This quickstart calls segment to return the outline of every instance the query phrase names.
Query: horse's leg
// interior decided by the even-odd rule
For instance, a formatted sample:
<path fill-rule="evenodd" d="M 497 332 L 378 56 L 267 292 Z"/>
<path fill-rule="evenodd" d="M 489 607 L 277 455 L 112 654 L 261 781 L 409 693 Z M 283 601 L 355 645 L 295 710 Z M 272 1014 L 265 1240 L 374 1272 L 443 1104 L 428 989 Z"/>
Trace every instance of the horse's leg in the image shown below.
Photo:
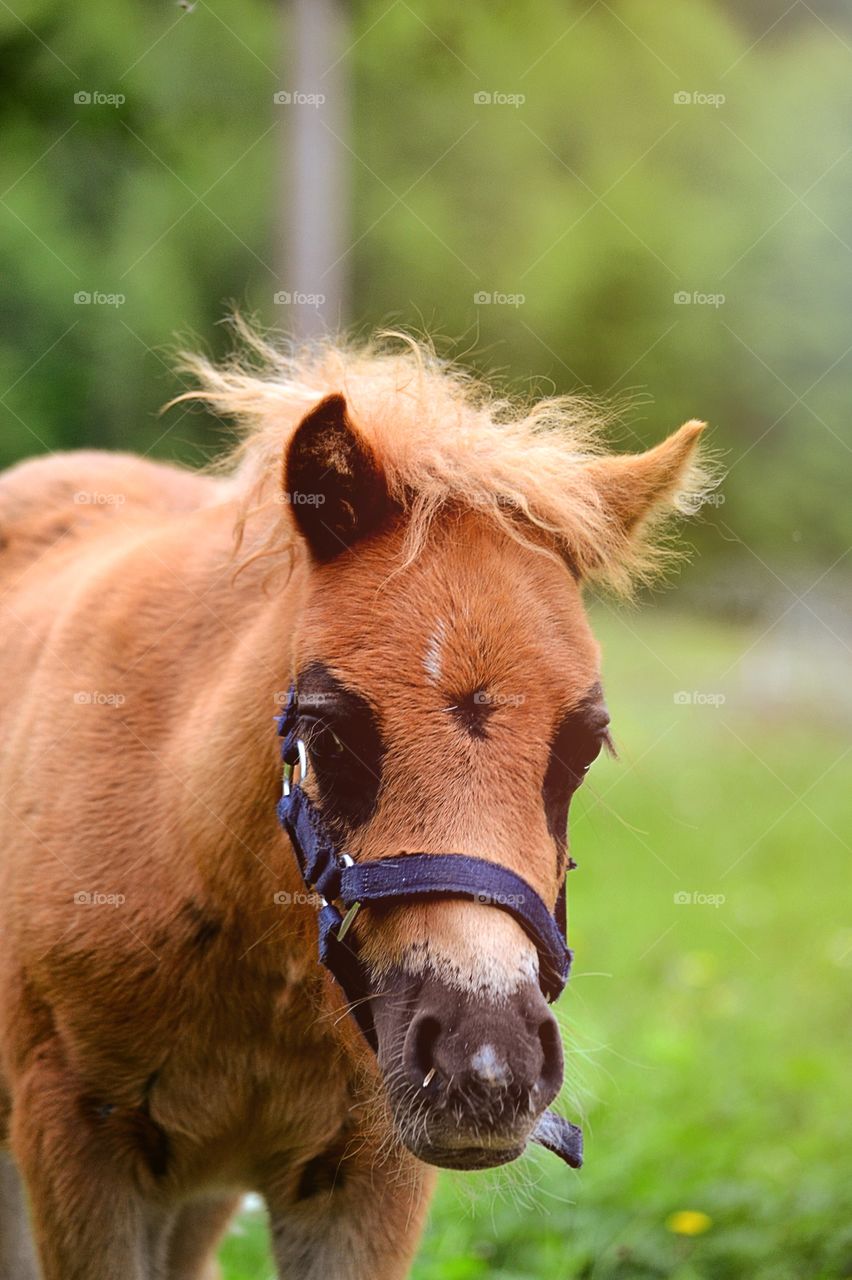
<path fill-rule="evenodd" d="M 36 1248 L 45 1280 L 149 1280 L 147 1222 L 143 1204 L 128 1169 L 128 1152 L 116 1149 L 106 1133 L 99 1132 L 99 1122 L 85 1114 L 75 1082 L 47 1054 L 14 1084 L 11 1132 L 11 1146 L 27 1189 Z"/>
<path fill-rule="evenodd" d="M 169 1210 L 160 1205 L 148 1205 L 144 1212 L 144 1240 L 142 1273 L 146 1280 L 169 1280 L 169 1259 L 173 1229 L 178 1217 L 178 1211 L 174 1209 Z"/>
<path fill-rule="evenodd" d="M 0 1280 L 38 1280 L 38 1269 L 30 1229 L 21 1179 L 10 1154 L 0 1151 Z"/>
<path fill-rule="evenodd" d="M 212 1196 L 188 1205 L 178 1215 L 171 1238 L 167 1276 L 169 1280 L 218 1280 L 220 1273 L 215 1260 L 215 1247 L 241 1202 L 239 1196 Z"/>
<path fill-rule="evenodd" d="M 366 1147 L 341 1162 L 339 1153 L 312 1161 L 296 1174 L 285 1170 L 263 1191 L 269 1208 L 273 1251 L 280 1280 L 401 1280 L 407 1276 L 419 1239 L 434 1182 L 434 1171 L 405 1154 L 376 1158 L 375 1150 Z"/>

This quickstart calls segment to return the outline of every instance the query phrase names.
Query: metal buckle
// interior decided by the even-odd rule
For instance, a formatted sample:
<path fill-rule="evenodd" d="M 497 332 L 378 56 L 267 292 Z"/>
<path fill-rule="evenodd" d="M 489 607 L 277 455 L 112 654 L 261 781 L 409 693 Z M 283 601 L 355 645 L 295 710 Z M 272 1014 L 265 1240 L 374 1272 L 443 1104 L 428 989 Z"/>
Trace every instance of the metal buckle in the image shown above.
<path fill-rule="evenodd" d="M 338 942 L 341 942 L 350 928 L 361 906 L 361 902 L 355 902 L 349 907 L 344 916 L 336 936 Z M 354 865 L 354 860 L 349 854 L 343 853 L 338 857 L 338 865 L 342 868 L 347 868 Z"/>
<path fill-rule="evenodd" d="M 298 758 L 295 762 L 285 760 L 283 768 L 283 797 L 290 797 L 292 787 L 302 783 L 308 775 L 309 769 L 307 752 L 303 739 L 297 739 L 296 746 Z M 294 782 L 294 771 L 297 763 L 299 770 L 299 777 Z"/>
<path fill-rule="evenodd" d="M 361 906 L 361 902 L 355 902 L 347 911 L 338 930 L 336 937 L 339 942 L 342 941 L 352 924 Z"/>

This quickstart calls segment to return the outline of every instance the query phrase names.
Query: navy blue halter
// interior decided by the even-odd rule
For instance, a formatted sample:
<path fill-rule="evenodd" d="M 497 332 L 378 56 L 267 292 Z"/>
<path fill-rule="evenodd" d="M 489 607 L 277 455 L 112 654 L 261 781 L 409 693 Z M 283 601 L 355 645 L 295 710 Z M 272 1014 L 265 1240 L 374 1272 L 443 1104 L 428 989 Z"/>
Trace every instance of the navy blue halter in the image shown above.
<path fill-rule="evenodd" d="M 285 708 L 277 720 L 285 771 L 285 790 L 277 805 L 278 817 L 292 845 L 305 886 L 320 897 L 321 908 L 318 915 L 319 959 L 340 985 L 364 1037 L 375 1053 L 378 1046 L 371 1008 L 369 979 L 352 938 L 345 942 L 352 919 L 363 905 L 406 900 L 436 898 L 463 898 L 499 908 L 513 916 L 524 929 L 539 954 L 539 984 L 548 1003 L 556 999 L 566 985 L 573 955 L 565 940 L 565 886 L 561 888 L 554 915 L 540 897 L 522 877 L 500 865 L 478 857 L 453 853 L 409 853 L 359 864 L 339 849 L 316 807 L 301 787 L 291 783 L 293 767 L 299 762 L 300 741 L 295 731 L 297 719 L 296 690 L 292 685 Z M 579 1129 L 548 1111 L 542 1119 L 543 1134 L 532 1136 L 577 1168 L 582 1160 L 582 1141 Z"/>

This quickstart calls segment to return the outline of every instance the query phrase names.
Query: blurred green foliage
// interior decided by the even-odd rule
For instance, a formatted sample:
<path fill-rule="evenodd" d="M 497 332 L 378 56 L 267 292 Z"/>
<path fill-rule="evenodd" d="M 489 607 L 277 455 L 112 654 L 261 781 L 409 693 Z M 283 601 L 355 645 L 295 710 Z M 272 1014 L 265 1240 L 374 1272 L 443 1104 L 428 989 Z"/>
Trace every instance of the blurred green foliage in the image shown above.
<path fill-rule="evenodd" d="M 517 0 L 485 6 L 362 0 L 348 7 L 351 35 L 346 61 L 352 93 L 351 149 L 340 147 L 352 177 L 351 322 L 360 331 L 391 321 L 434 331 L 486 369 L 501 369 L 516 383 L 632 399 L 617 443 L 637 447 L 692 416 L 708 418 L 730 474 L 699 533 L 707 573 L 718 555 L 742 566 L 764 560 L 806 574 L 846 552 L 852 528 L 847 492 L 852 354 L 848 334 L 852 184 L 852 22 L 845 2 L 798 5 L 647 0 Z M 97 444 L 198 460 L 219 444 L 213 423 L 178 411 L 159 421 L 156 410 L 181 385 L 170 371 L 169 349 L 175 332 L 224 350 L 228 339 L 215 325 L 233 302 L 286 331 L 289 309 L 272 301 L 278 290 L 321 291 L 321 282 L 289 280 L 282 245 L 288 188 L 288 119 L 302 107 L 277 105 L 273 93 L 293 84 L 287 7 L 260 0 L 229 6 L 213 3 L 31 0 L 0 8 L 0 156 L 2 299 L 0 464 L 35 450 Z M 124 295 L 122 305 L 74 304 L 78 292 Z M 80 93 L 124 95 L 122 104 L 74 102 Z M 482 293 L 523 296 L 518 305 L 474 301 Z"/>

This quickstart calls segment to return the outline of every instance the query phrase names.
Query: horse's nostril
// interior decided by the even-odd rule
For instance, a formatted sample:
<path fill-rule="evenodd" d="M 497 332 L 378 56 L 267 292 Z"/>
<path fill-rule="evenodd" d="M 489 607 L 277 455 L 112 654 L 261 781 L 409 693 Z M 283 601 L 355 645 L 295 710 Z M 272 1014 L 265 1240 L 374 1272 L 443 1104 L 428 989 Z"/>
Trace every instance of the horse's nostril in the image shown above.
<path fill-rule="evenodd" d="M 403 1106 L 424 1103 L 419 1115 L 476 1112 L 484 1125 L 502 1123 L 517 1109 L 519 1115 L 526 1106 L 535 1115 L 553 1099 L 562 1083 L 562 1051 L 557 1024 L 539 991 L 520 990 L 514 999 L 496 1006 L 472 997 L 465 998 L 435 982 L 417 994 L 421 1007 L 410 1012 L 399 1059 L 393 1051 L 393 1042 L 389 1038 L 383 1068 L 404 1085 Z"/>
<path fill-rule="evenodd" d="M 432 1016 L 424 1015 L 412 1023 L 405 1044 L 405 1066 L 411 1083 L 424 1087 L 430 1083 L 436 1074 L 436 1066 L 434 1058 L 435 1047 L 441 1032 L 441 1025 L 438 1019 Z"/>
<path fill-rule="evenodd" d="M 563 1069 L 563 1054 L 558 1024 L 552 1014 L 548 1012 L 539 1025 L 538 1035 L 542 1053 L 543 1063 L 539 1085 L 549 1101 L 555 1096 L 561 1086 Z"/>

